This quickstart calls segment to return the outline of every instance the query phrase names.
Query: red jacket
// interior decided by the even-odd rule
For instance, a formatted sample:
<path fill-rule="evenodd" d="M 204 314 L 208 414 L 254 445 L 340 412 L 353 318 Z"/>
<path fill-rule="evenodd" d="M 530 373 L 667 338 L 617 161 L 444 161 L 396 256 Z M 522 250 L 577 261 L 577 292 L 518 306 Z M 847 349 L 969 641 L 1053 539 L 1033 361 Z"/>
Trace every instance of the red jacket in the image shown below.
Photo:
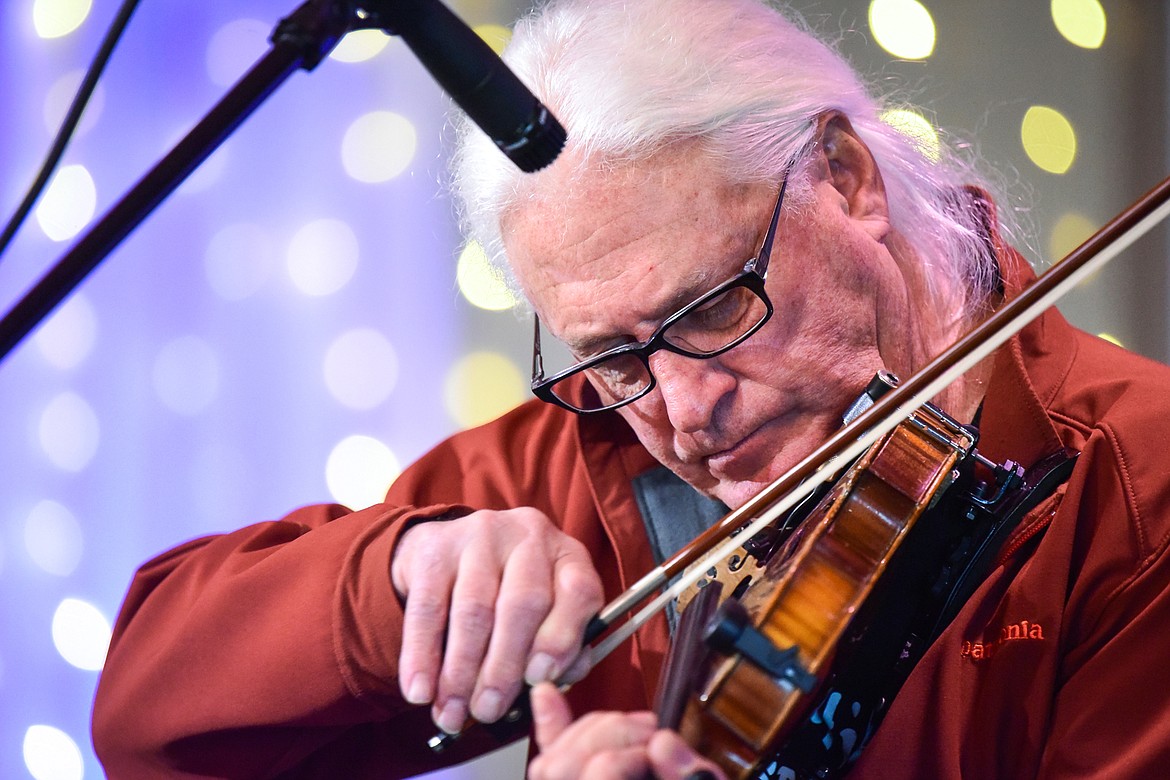
<path fill-rule="evenodd" d="M 118 621 L 94 707 L 94 741 L 111 778 L 198 776 L 232 777 L 383 778 L 409 776 L 468 758 L 493 746 L 481 730 L 438 761 L 424 744 L 434 732 L 427 709 L 404 704 L 395 679 L 402 612 L 388 576 L 394 541 L 408 523 L 463 505 L 476 508 L 538 507 L 590 550 L 611 598 L 654 565 L 630 479 L 656 464 L 615 414 L 579 417 L 534 401 L 485 426 L 452 437 L 407 470 L 390 490 L 385 503 L 355 513 L 336 506 L 305 507 L 279 520 L 186 544 L 146 564 L 134 578 Z M 1170 370 L 1073 329 L 1053 310 L 1001 349 L 985 401 L 980 450 L 990 458 L 1028 464 L 1064 445 L 1082 453 L 1071 480 L 1024 519 L 998 565 L 913 671 L 850 778 L 1162 778 L 1170 766 L 1170 690 L 1162 671 L 1170 646 L 1170 561 L 1164 553 L 1170 534 L 1170 458 L 1159 450 L 1170 438 L 1166 399 Z M 574 709 L 647 709 L 669 639 L 665 620 L 659 616 L 571 691 Z M 1019 543 L 1046 527 L 1037 544 Z M 1015 269 L 1021 284 L 1031 273 Z"/>

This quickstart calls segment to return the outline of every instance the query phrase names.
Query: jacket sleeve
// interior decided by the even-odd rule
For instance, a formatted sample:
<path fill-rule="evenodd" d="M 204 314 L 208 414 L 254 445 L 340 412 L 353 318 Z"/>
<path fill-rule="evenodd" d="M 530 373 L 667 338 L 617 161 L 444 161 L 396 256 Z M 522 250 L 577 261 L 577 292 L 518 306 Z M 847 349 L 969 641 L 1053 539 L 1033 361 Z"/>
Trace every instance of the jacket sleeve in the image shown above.
<path fill-rule="evenodd" d="M 121 610 L 96 696 L 93 723 L 95 747 L 111 777 L 195 774 L 229 777 L 273 776 L 300 761 L 349 725 L 390 720 L 412 709 L 398 697 L 396 667 L 402 612 L 390 582 L 389 565 L 394 543 L 410 522 L 452 510 L 448 505 L 401 509 L 381 504 L 355 513 L 335 505 L 303 508 L 278 521 L 259 524 L 225 535 L 191 541 L 147 563 L 136 574 Z"/>
<path fill-rule="evenodd" d="M 1108 426 L 1102 426 L 1103 435 L 1092 443 L 1107 453 L 1083 485 L 1081 515 L 1071 549 L 1074 574 L 1066 591 L 1066 621 L 1060 636 L 1063 651 L 1051 717 L 1038 777 L 1054 780 L 1161 777 L 1170 765 L 1170 687 L 1165 684 L 1166 650 L 1170 645 L 1170 484 L 1164 458 L 1151 446 L 1139 448 Z M 1153 438 L 1161 425 L 1150 424 L 1146 438 Z"/>
<path fill-rule="evenodd" d="M 403 611 L 390 581 L 390 564 L 397 539 L 411 524 L 479 509 L 535 506 L 562 524 L 569 506 L 576 533 L 595 526 L 593 502 L 581 476 L 579 449 L 571 420 L 550 407 L 526 404 L 492 424 L 452 436 L 410 467 L 394 482 L 384 503 L 353 513 L 337 505 L 302 508 L 280 520 L 190 542 L 146 563 L 135 576 L 121 610 L 95 700 L 93 730 L 96 750 L 110 777 L 184 776 L 271 777 L 295 768 L 298 777 L 408 776 L 467 759 L 500 743 L 466 738 L 440 761 L 425 748 L 426 737 L 434 735 L 427 708 L 412 707 L 401 700 L 396 677 Z M 362 757 L 377 754 L 377 772 L 345 771 Z"/>

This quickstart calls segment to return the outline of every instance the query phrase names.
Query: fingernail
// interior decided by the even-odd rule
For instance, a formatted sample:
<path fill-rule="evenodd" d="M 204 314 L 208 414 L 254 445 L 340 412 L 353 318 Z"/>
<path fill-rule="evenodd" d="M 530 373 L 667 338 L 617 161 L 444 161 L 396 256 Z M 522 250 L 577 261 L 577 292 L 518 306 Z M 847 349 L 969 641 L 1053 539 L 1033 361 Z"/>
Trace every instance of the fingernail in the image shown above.
<path fill-rule="evenodd" d="M 405 694 L 405 698 L 407 702 L 418 705 L 429 703 L 432 697 L 431 687 L 428 679 L 423 673 L 416 673 L 412 678 Z"/>
<path fill-rule="evenodd" d="M 504 714 L 505 704 L 502 694 L 497 690 L 489 688 L 482 691 L 473 703 L 472 713 L 477 720 L 486 723 L 493 723 Z"/>
<path fill-rule="evenodd" d="M 466 702 L 459 698 L 451 698 L 447 702 L 435 720 L 436 725 L 448 734 L 455 734 L 461 731 L 467 719 L 467 709 Z"/>
<path fill-rule="evenodd" d="M 555 660 L 548 653 L 538 653 L 530 660 L 525 673 L 525 680 L 530 685 L 534 685 L 540 682 L 552 680 L 555 666 Z"/>

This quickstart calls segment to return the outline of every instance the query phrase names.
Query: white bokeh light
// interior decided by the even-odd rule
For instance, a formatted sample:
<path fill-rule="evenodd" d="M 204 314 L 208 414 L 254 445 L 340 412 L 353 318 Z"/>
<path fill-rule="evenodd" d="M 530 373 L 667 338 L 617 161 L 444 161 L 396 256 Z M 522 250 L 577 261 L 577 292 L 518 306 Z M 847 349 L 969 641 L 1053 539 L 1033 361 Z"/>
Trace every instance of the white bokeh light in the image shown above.
<path fill-rule="evenodd" d="M 111 624 L 94 605 L 80 599 L 66 597 L 58 606 L 53 615 L 51 631 L 54 645 L 64 660 L 76 668 L 98 672 L 104 664 L 111 636 Z"/>
<path fill-rule="evenodd" d="M 230 156 L 230 146 L 221 146 L 198 166 L 182 183 L 175 193 L 181 195 L 191 195 L 205 192 L 218 183 L 227 169 Z"/>
<path fill-rule="evenodd" d="M 36 220 L 47 237 L 56 242 L 63 242 L 76 236 L 93 218 L 96 208 L 97 196 L 94 181 L 88 170 L 82 165 L 70 165 L 60 168 L 45 190 L 35 210 Z"/>
<path fill-rule="evenodd" d="M 287 256 L 288 271 L 295 286 L 306 294 L 316 296 L 328 295 L 339 290 L 349 282 L 357 267 L 359 254 L 359 245 L 355 234 L 348 224 L 337 219 L 323 218 L 308 223 L 295 233 L 289 245 Z"/>
<path fill-rule="evenodd" d="M 79 472 L 87 466 L 97 450 L 100 437 L 100 428 L 97 417 L 90 405 L 80 396 L 73 392 L 67 391 L 59 394 L 48 403 L 40 417 L 37 432 L 37 439 L 42 450 L 52 463 L 60 469 L 71 472 Z"/>
<path fill-rule="evenodd" d="M 48 39 L 62 37 L 76 30 L 89 15 L 92 5 L 91 0 L 34 0 L 32 11 L 34 28 L 40 37 Z"/>
<path fill-rule="evenodd" d="M 35 564 L 48 573 L 60 576 L 68 576 L 75 571 L 82 557 L 84 543 L 82 528 L 72 513 L 64 506 L 54 500 L 41 500 L 30 512 L 25 522 L 24 539 L 27 552 Z"/>
<path fill-rule="evenodd" d="M 375 438 L 363 435 L 353 435 L 344 439 L 333 448 L 326 463 L 326 484 L 335 501 L 352 509 L 360 509 L 382 501 L 389 486 L 400 472 L 399 461 L 387 445 Z"/>
<path fill-rule="evenodd" d="M 155 360 L 152 375 L 154 389 L 160 401 L 169 409 L 183 415 L 194 415 L 204 410 L 217 397 L 219 386 L 219 364 L 214 350 L 201 338 L 194 336 L 182 336 L 168 343 L 159 352 Z"/>
<path fill-rule="evenodd" d="M 248 71 L 248 70 L 269 48 L 268 40 L 273 28 L 272 24 L 253 19 L 239 19 L 226 24 L 213 34 L 207 47 L 206 64 L 208 76 L 213 83 L 219 86 L 230 86 Z"/>
<path fill-rule="evenodd" d="M 96 317 L 92 306 L 84 293 L 77 292 L 64 302 L 36 332 L 34 342 L 41 354 L 48 363 L 59 369 L 68 369 L 78 366 L 90 353 L 96 338 Z"/>
<path fill-rule="evenodd" d="M 334 340 L 327 350 L 324 361 L 324 375 L 327 388 L 333 397 L 346 407 L 361 410 L 372 409 L 385 400 L 394 388 L 398 375 L 398 361 L 394 348 L 381 332 L 368 328 L 361 328 L 346 332 Z"/>
<path fill-rule="evenodd" d="M 23 756 L 26 768 L 35 780 L 82 780 L 84 772 L 84 765 L 82 755 L 76 742 L 64 731 L 48 725 L 38 724 L 28 727 L 23 740 Z"/>
<path fill-rule="evenodd" d="M 340 62 L 354 63 L 369 60 L 385 49 L 391 39 L 385 32 L 379 29 L 363 29 L 352 31 L 346 34 L 331 52 L 329 57 Z"/>
<path fill-rule="evenodd" d="M 237 223 L 222 228 L 213 235 L 204 254 L 204 265 L 207 278 L 212 290 L 222 299 L 232 301 L 241 300 L 255 294 L 270 276 L 275 266 L 276 256 L 272 239 L 261 226 L 251 223 Z"/>
<path fill-rule="evenodd" d="M 417 147 L 417 134 L 412 122 L 397 113 L 386 111 L 374 111 L 361 116 L 351 124 L 344 134 L 341 151 L 343 165 L 348 175 L 361 182 L 374 183 L 390 180 L 407 169 L 414 157 Z"/>
<path fill-rule="evenodd" d="M 84 77 L 84 71 L 79 69 L 67 73 L 56 80 L 46 93 L 43 113 L 46 129 L 55 134 L 61 126 Z M 102 112 L 104 105 L 104 90 L 99 83 L 93 90 L 74 133 L 74 138 L 80 138 L 95 125 Z"/>

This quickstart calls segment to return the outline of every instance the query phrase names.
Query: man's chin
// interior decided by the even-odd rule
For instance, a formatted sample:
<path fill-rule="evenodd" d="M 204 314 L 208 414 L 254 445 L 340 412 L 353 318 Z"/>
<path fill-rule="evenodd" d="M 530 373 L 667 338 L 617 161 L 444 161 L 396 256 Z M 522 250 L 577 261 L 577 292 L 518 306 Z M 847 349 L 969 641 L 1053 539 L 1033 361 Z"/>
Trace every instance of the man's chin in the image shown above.
<path fill-rule="evenodd" d="M 729 481 L 720 481 L 710 493 L 711 496 L 721 501 L 734 511 L 747 502 L 771 483 L 749 480 L 743 480 Z"/>

